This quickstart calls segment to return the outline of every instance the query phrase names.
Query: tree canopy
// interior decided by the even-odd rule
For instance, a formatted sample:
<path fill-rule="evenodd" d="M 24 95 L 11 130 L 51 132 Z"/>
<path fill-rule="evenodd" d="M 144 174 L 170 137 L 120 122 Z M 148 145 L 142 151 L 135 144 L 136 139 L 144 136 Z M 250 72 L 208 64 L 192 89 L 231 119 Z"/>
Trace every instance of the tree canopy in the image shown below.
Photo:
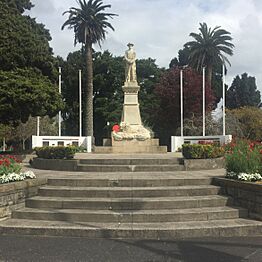
<path fill-rule="evenodd" d="M 41 116 L 48 115 L 52 117 L 57 114 L 57 109 L 62 108 L 63 106 L 62 100 L 59 94 L 49 79 L 41 74 L 39 71 L 31 69 L 18 69 L 14 71 L 0 71 L 0 118 L 2 123 L 10 123 L 20 120 L 25 123 L 30 116 Z"/>
<path fill-rule="evenodd" d="M 209 85 L 211 85 L 213 68 L 215 65 L 228 63 L 230 66 L 230 62 L 226 56 L 227 55 L 233 56 L 233 49 L 234 45 L 231 43 L 232 39 L 229 32 L 225 30 L 218 26 L 212 29 L 208 27 L 206 23 L 200 23 L 199 33 L 190 33 L 190 36 L 194 38 L 195 40 L 185 43 L 185 47 L 189 48 L 189 64 L 194 68 L 199 71 L 206 66 L 207 70 L 207 77 Z"/>
<path fill-rule="evenodd" d="M 53 56 L 52 50 L 49 45 L 51 38 L 49 31 L 45 28 L 43 24 L 38 24 L 35 20 L 28 16 L 23 15 L 23 12 L 33 6 L 29 0 L 1 0 L 0 11 L 0 30 L 1 34 L 0 43 L 0 98 L 1 102 L 0 107 L 0 121 L 4 123 L 14 123 L 19 120 L 26 122 L 29 116 L 44 115 L 54 116 L 63 106 L 62 101 L 55 83 L 57 73 L 54 66 L 55 60 Z"/>
<path fill-rule="evenodd" d="M 52 50 L 49 45 L 51 38 L 49 31 L 45 28 L 43 24 L 36 23 L 35 19 L 23 15 L 16 9 L 16 5 L 11 5 L 11 3 L 19 2 L 21 1 L 12 1 L 8 5 L 5 0 L 4 2 L 0 7 L 0 30 L 1 34 L 0 43 L 0 69 L 5 70 L 12 70 L 18 68 L 25 68 L 29 67 L 41 69 L 42 74 L 51 78 L 54 80 L 56 76 L 55 72 L 53 55 Z M 25 1 L 29 4 L 31 2 Z"/>
<path fill-rule="evenodd" d="M 234 79 L 231 86 L 230 87 L 227 91 L 226 96 L 226 106 L 231 109 L 240 108 L 240 107 L 249 106 L 258 107 L 261 103 L 261 97 L 260 92 L 261 91 L 257 90 L 256 81 L 255 77 L 248 76 L 248 74 L 244 72 L 241 76 L 241 78 L 238 74 Z"/>

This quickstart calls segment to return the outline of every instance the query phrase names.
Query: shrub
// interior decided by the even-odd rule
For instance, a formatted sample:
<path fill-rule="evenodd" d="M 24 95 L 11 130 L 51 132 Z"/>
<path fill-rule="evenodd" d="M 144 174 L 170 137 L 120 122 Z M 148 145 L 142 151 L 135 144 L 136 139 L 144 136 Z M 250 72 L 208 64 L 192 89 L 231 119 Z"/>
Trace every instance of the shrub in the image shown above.
<path fill-rule="evenodd" d="M 224 155 L 224 148 L 219 145 L 215 143 L 209 144 L 184 144 L 182 147 L 182 153 L 185 159 L 199 159 L 216 158 L 220 157 Z"/>
<path fill-rule="evenodd" d="M 77 148 L 73 146 L 66 146 L 68 147 L 62 146 L 57 146 L 55 147 L 49 146 L 45 147 L 36 147 L 35 149 L 37 157 L 47 159 L 70 159 L 74 158 L 75 153 L 77 152 Z"/>
<path fill-rule="evenodd" d="M 225 147 L 226 151 L 226 156 L 225 154 L 226 161 L 226 165 L 227 173 L 231 173 L 232 172 L 236 174 L 236 175 L 242 173 L 251 174 L 255 174 L 257 173 L 262 175 L 262 144 L 258 143 L 250 142 L 246 140 L 238 140 L 240 141 L 230 143 Z"/>

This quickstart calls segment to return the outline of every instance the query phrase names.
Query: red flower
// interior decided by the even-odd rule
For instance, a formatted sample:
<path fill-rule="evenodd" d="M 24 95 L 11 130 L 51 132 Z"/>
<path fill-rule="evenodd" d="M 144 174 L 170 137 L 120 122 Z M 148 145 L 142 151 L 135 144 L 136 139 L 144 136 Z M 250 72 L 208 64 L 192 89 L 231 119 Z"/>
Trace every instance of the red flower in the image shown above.
<path fill-rule="evenodd" d="M 120 126 L 117 124 L 116 124 L 112 127 L 112 131 L 117 132 L 121 131 L 120 130 Z"/>

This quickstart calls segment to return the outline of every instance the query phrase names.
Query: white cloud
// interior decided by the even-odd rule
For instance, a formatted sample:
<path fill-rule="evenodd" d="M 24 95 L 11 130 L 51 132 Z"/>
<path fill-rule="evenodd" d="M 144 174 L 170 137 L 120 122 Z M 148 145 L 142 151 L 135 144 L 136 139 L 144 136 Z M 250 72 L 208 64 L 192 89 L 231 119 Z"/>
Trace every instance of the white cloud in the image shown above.
<path fill-rule="evenodd" d="M 171 59 L 177 55 L 178 50 L 182 48 L 184 43 L 190 40 L 189 33 L 198 31 L 199 22 L 205 22 L 212 27 L 218 25 L 232 33 L 233 41 L 235 45 L 234 56 L 230 58 L 232 65 L 229 69 L 228 83 L 231 83 L 233 77 L 244 72 L 256 77 L 258 87 L 262 92 L 262 53 L 259 48 L 262 42 L 262 0 L 210 0 L 208 1 L 198 0 L 107 0 L 103 2 L 112 4 L 111 12 L 116 13 L 120 16 L 114 18 L 111 22 L 115 29 L 115 32 L 109 31 L 107 39 L 103 44 L 103 50 L 108 49 L 115 55 L 122 55 L 126 47 L 126 43 L 131 41 L 135 43 L 135 47 L 139 58 L 145 58 L 149 57 L 156 58 L 156 62 L 161 66 L 167 67 Z M 74 49 L 73 42 L 73 32 L 66 29 L 61 32 L 61 26 L 67 18 L 61 14 L 71 7 L 77 5 L 76 0 L 48 0 L 42 1 L 32 0 L 35 6 L 30 13 L 33 16 L 37 17 L 37 21 L 44 23 L 49 30 L 53 39 L 51 43 L 55 53 L 64 57 L 71 51 L 79 49 L 79 45 Z"/>

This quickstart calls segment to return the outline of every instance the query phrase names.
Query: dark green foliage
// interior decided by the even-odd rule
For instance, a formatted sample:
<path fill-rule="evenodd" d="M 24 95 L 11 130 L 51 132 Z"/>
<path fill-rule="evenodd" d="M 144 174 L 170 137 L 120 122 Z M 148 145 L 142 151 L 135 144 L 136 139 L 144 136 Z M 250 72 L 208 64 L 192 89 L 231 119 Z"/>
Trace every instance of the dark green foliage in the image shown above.
<path fill-rule="evenodd" d="M 216 158 L 220 157 L 224 155 L 224 149 L 218 145 L 216 144 L 186 144 L 182 145 L 182 153 L 184 158 L 189 159 L 199 159 Z"/>
<path fill-rule="evenodd" d="M 244 72 L 241 76 L 237 75 L 234 79 L 231 86 L 228 90 L 226 96 L 227 97 L 226 102 L 226 106 L 231 109 L 239 108 L 242 107 L 247 106 L 251 106 L 258 107 L 261 102 L 261 97 L 260 92 L 261 91 L 257 90 L 256 81 L 255 77 L 248 76 L 248 74 Z"/>
<path fill-rule="evenodd" d="M 0 43 L 0 122 L 13 124 L 19 121 L 26 122 L 30 115 L 34 116 L 38 115 L 40 116 L 47 115 L 54 116 L 63 106 L 61 98 L 58 92 L 58 88 L 54 85 L 57 75 L 54 65 L 55 60 L 52 55 L 52 50 L 49 45 L 51 38 L 48 30 L 44 28 L 44 25 L 36 23 L 35 19 L 22 15 L 25 9 L 29 9 L 33 6 L 29 0 L 0 0 L 0 30 L 1 34 Z"/>
<path fill-rule="evenodd" d="M 176 57 L 172 59 L 169 65 L 169 68 L 180 66 L 185 66 L 189 64 L 189 60 L 190 50 L 189 48 L 185 46 L 184 48 L 179 50 L 178 53 L 178 58 L 176 58 Z"/>
<path fill-rule="evenodd" d="M 79 69 L 83 69 L 85 66 L 84 58 L 81 51 L 76 51 L 68 54 L 66 62 L 59 58 L 59 64 L 62 68 L 62 95 L 65 103 L 65 107 L 62 112 L 63 122 L 63 126 L 62 135 L 79 135 Z M 82 99 L 85 99 L 84 92 L 83 94 L 85 84 L 86 76 L 85 69 L 82 73 Z M 81 102 L 84 104 L 84 101 Z"/>
<path fill-rule="evenodd" d="M 213 70 L 211 86 L 215 97 L 216 99 L 214 106 L 219 102 L 223 95 L 222 71 L 222 64 L 220 63 L 213 65 Z M 225 85 L 225 92 L 227 89 L 227 85 Z M 224 73 L 227 73 L 227 69 L 226 72 Z"/>
<path fill-rule="evenodd" d="M 61 97 L 54 86 L 47 77 L 44 77 L 39 71 L 31 69 L 18 69 L 14 71 L 0 71 L 0 118 L 2 123 L 7 123 L 19 121 L 26 122 L 30 115 L 35 116 L 41 116 L 48 115 L 51 117 L 55 116 L 59 110 L 63 105 Z"/>
<path fill-rule="evenodd" d="M 156 85 L 159 81 L 161 77 L 165 70 L 163 68 L 159 68 L 156 64 L 155 59 L 149 58 L 147 59 L 143 59 L 137 60 L 137 74 L 138 82 L 141 88 L 139 92 L 139 100 L 141 116 L 144 125 L 155 131 L 155 128 L 158 124 L 158 120 L 157 123 L 155 118 L 156 112 L 159 106 L 159 100 L 154 90 Z"/>
<path fill-rule="evenodd" d="M 0 30 L 1 34 L 0 43 L 0 69 L 7 71 L 8 70 L 12 70 L 19 68 L 35 67 L 41 70 L 42 74 L 49 77 L 50 79 L 55 80 L 56 74 L 53 64 L 54 62 L 52 55 L 52 50 L 49 45 L 51 38 L 48 30 L 44 28 L 44 24 L 39 24 L 33 19 L 28 16 L 23 16 L 14 8 L 9 7 L 6 3 L 0 6 Z"/>
<path fill-rule="evenodd" d="M 110 132 L 113 125 L 120 122 L 122 109 L 123 97 L 123 93 L 122 88 L 124 77 L 124 65 L 123 56 L 115 57 L 107 51 L 103 53 L 98 52 L 94 54 L 94 119 L 94 133 L 98 144 L 101 144 L 103 137 L 108 137 L 111 132 Z M 108 127 L 106 124 L 108 121 L 110 124 Z"/>
<path fill-rule="evenodd" d="M 77 152 L 77 148 L 73 146 L 69 146 L 65 147 L 66 146 L 59 146 L 55 147 L 49 146 L 51 147 L 37 147 L 34 149 L 36 153 L 37 157 L 47 159 L 70 159 L 74 158 L 75 153 Z"/>
<path fill-rule="evenodd" d="M 7 6 L 14 9 L 18 9 L 16 10 L 18 11 L 22 14 L 25 10 L 30 10 L 33 6 L 30 0 L 0 0 L 0 4 L 3 5 L 9 5 Z"/>

